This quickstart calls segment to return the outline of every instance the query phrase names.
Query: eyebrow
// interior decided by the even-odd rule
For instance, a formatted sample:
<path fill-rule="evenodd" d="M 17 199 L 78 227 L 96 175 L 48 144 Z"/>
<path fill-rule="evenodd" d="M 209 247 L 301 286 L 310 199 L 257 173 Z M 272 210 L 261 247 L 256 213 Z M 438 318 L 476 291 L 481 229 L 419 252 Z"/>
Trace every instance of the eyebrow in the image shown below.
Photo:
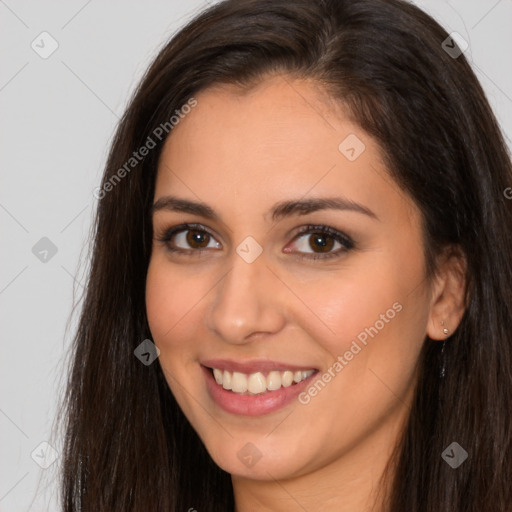
<path fill-rule="evenodd" d="M 365 215 L 376 220 L 379 220 L 378 216 L 370 209 L 360 204 L 345 198 L 337 197 L 328 197 L 324 198 L 314 198 L 302 200 L 290 200 L 277 203 L 263 216 L 268 219 L 269 214 L 274 222 L 283 218 L 295 215 L 305 215 L 322 210 L 330 210 L 351 211 Z M 180 212 L 194 214 L 212 220 L 222 222 L 220 216 L 208 205 L 201 202 L 197 202 L 172 196 L 163 196 L 154 203 L 151 208 L 151 214 L 163 210 Z"/>

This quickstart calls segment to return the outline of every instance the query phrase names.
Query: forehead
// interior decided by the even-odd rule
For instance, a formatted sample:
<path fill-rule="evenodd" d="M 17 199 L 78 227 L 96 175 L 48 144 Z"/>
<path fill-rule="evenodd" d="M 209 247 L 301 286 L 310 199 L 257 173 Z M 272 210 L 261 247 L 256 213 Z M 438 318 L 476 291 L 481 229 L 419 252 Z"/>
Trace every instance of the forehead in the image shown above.
<path fill-rule="evenodd" d="M 246 160 L 256 155 L 259 168 L 263 167 L 268 161 L 283 158 L 287 161 L 303 161 L 306 156 L 319 155 L 319 151 L 327 158 L 338 152 L 339 118 L 328 104 L 329 98 L 311 82 L 297 81 L 278 76 L 268 79 L 249 89 L 242 89 L 230 85 L 216 86 L 196 94 L 197 105 L 191 113 L 175 127 L 167 141 L 166 147 L 177 157 L 192 148 L 199 150 L 186 156 L 189 162 L 201 159 L 207 155 L 212 165 L 218 162 Z"/>
<path fill-rule="evenodd" d="M 315 83 L 278 76 L 267 80 L 246 91 L 232 86 L 216 86 L 196 94 L 197 106 L 174 127 L 166 142 L 160 159 L 155 196 L 171 193 L 206 201 L 218 210 L 237 212 L 259 209 L 266 212 L 270 205 L 287 198 L 310 197 L 340 194 L 354 201 L 370 204 L 400 200 L 401 192 L 386 173 L 382 159 L 382 154 L 378 144 L 345 114 L 341 105 L 333 101 Z"/>

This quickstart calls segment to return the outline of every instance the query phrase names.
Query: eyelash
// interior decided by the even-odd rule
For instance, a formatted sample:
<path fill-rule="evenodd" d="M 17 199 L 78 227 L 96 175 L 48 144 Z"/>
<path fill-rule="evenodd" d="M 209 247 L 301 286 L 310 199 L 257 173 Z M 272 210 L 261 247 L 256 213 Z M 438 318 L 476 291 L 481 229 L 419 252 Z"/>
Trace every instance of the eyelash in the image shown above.
<path fill-rule="evenodd" d="M 307 225 L 302 227 L 298 233 L 294 236 L 293 241 L 307 234 L 325 234 L 329 235 L 336 241 L 340 243 L 343 247 L 335 252 L 321 254 L 309 253 L 297 253 L 300 258 L 313 259 L 311 260 L 324 259 L 338 257 L 342 254 L 353 249 L 355 245 L 352 239 L 343 233 L 331 227 L 323 225 Z M 156 237 L 157 240 L 166 244 L 167 249 L 172 253 L 184 254 L 199 253 L 209 249 L 189 249 L 189 250 L 173 247 L 170 244 L 171 239 L 177 234 L 184 231 L 196 231 L 200 233 L 205 233 L 214 238 L 216 237 L 206 228 L 202 224 L 186 223 L 171 228 L 164 231 L 162 235 Z"/>

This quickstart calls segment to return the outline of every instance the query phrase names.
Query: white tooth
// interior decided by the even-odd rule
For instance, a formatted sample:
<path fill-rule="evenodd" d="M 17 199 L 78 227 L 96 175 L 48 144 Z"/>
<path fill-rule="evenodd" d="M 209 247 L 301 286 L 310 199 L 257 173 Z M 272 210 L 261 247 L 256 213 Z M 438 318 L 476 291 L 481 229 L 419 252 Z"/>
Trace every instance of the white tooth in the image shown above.
<path fill-rule="evenodd" d="M 232 391 L 240 393 L 246 392 L 247 390 L 247 378 L 245 374 L 238 372 L 233 372 L 231 383 L 232 389 Z"/>
<path fill-rule="evenodd" d="M 293 372 L 289 371 L 284 371 L 281 378 L 282 382 L 282 385 L 285 387 L 290 387 L 293 381 Z"/>
<path fill-rule="evenodd" d="M 219 370 L 214 368 L 213 373 L 216 383 L 227 390 L 231 390 L 237 393 L 246 393 L 247 391 L 252 394 L 261 394 L 268 390 L 271 391 L 277 390 L 282 387 L 290 387 L 294 382 L 298 383 L 312 375 L 315 370 L 299 371 L 294 371 L 287 370 L 283 372 L 275 371 L 270 371 L 266 378 L 261 371 L 248 375 L 238 372 L 232 372 Z"/>
<path fill-rule="evenodd" d="M 264 393 L 267 390 L 266 385 L 266 378 L 261 372 L 257 372 L 250 375 L 248 381 L 247 388 L 248 386 L 248 391 L 254 394 Z"/>
<path fill-rule="evenodd" d="M 267 388 L 269 390 L 276 390 L 280 388 L 281 386 L 281 373 L 277 371 L 270 371 L 266 378 Z"/>
<path fill-rule="evenodd" d="M 213 371 L 214 377 L 217 383 L 217 384 L 222 385 L 223 381 L 223 373 L 221 370 L 214 368 Z"/>
<path fill-rule="evenodd" d="M 231 373 L 225 370 L 223 373 L 222 379 L 223 383 L 222 384 L 223 388 L 227 390 L 231 390 L 232 388 L 232 378 Z"/>

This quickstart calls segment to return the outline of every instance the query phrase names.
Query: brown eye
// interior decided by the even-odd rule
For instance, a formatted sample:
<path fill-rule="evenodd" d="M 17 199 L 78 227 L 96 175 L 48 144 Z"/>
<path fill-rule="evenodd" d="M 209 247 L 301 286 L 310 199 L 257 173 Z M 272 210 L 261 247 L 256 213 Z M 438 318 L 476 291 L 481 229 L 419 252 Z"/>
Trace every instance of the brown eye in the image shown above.
<path fill-rule="evenodd" d="M 312 259 L 319 259 L 340 256 L 345 253 L 354 248 L 355 245 L 352 239 L 343 233 L 336 230 L 328 226 L 307 226 L 294 238 L 294 250 L 286 250 L 287 253 L 292 252 L 298 253 L 300 257 Z"/>
<path fill-rule="evenodd" d="M 309 235 L 309 244 L 310 248 L 314 250 L 318 248 L 320 252 L 329 252 L 333 247 L 335 242 L 332 236 L 321 233 L 313 233 Z"/>
<path fill-rule="evenodd" d="M 187 234 L 185 238 L 187 243 L 190 247 L 195 248 L 203 248 L 207 247 L 210 236 L 209 234 L 203 231 L 199 230 L 187 230 L 186 232 Z"/>
<path fill-rule="evenodd" d="M 211 248 L 220 248 L 220 245 L 211 234 L 199 225 L 184 224 L 174 227 L 168 230 L 161 236 L 156 239 L 165 243 L 169 251 L 180 253 L 201 253 L 203 250 Z"/>

